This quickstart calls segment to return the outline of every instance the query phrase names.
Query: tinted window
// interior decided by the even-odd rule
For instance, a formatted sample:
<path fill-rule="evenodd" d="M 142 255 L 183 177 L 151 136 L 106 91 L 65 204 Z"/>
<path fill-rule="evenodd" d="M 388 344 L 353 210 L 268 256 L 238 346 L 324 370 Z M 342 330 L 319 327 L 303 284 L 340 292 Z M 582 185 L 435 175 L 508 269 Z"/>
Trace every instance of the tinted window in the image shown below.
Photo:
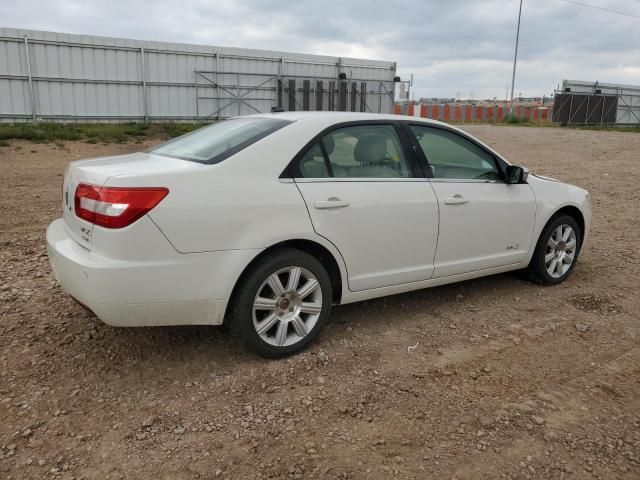
<path fill-rule="evenodd" d="M 324 149 L 324 153 L 319 144 L 314 145 L 302 158 L 299 165 L 300 172 L 303 177 L 310 178 L 342 177 L 357 178 L 402 178 L 411 177 L 412 173 L 407 160 L 404 155 L 401 144 L 394 127 L 390 125 L 364 125 L 339 128 L 325 135 L 320 141 Z"/>
<path fill-rule="evenodd" d="M 170 141 L 150 150 L 154 154 L 178 158 L 203 163 L 217 163 L 227 158 L 290 123 L 289 121 L 279 119 L 246 117 L 221 121 Z"/>
<path fill-rule="evenodd" d="M 300 162 L 299 166 L 302 177 L 307 178 L 326 178 L 332 176 L 327 167 L 327 163 L 318 142 L 310 148 Z"/>
<path fill-rule="evenodd" d="M 500 179 L 500 175 L 492 156 L 482 149 L 460 135 L 441 129 L 411 125 L 411 129 L 415 135 L 429 163 L 434 178 L 494 180 Z"/>

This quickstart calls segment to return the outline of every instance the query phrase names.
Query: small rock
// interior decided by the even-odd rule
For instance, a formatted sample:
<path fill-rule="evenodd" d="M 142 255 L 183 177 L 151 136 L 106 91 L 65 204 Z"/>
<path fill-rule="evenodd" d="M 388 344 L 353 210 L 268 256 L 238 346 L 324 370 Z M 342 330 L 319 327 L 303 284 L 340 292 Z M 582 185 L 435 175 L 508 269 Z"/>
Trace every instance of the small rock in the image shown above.
<path fill-rule="evenodd" d="M 576 330 L 579 332 L 584 333 L 588 331 L 589 329 L 589 325 L 580 323 L 576 323 L 575 326 Z"/>
<path fill-rule="evenodd" d="M 545 433 L 544 436 L 545 441 L 550 442 L 557 442 L 561 439 L 558 433 L 554 431 L 550 430 Z"/>
<path fill-rule="evenodd" d="M 531 418 L 532 422 L 539 426 L 544 424 L 545 422 L 545 420 L 541 417 L 537 415 L 532 415 Z"/>
<path fill-rule="evenodd" d="M 487 427 L 492 425 L 494 422 L 493 418 L 486 416 L 482 416 L 482 415 L 478 417 L 478 421 L 483 427 Z"/>
<path fill-rule="evenodd" d="M 142 427 L 151 427 L 154 423 L 156 420 L 156 418 L 152 416 L 148 416 L 150 417 L 145 418 L 142 423 Z"/>

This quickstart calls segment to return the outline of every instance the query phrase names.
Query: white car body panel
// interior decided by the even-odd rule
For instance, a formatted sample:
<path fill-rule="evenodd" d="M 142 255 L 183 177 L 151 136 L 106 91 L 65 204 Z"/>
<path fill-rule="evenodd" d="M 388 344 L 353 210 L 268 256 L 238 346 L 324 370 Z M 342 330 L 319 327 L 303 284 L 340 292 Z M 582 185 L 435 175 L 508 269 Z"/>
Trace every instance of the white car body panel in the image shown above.
<path fill-rule="evenodd" d="M 349 303 L 527 267 L 544 224 L 562 207 L 576 207 L 584 217 L 586 239 L 591 217 L 588 194 L 580 188 L 530 175 L 527 184 L 440 182 L 422 178 L 408 180 L 314 181 L 280 178 L 287 165 L 308 142 L 326 128 L 340 122 L 377 120 L 421 122 L 417 118 L 376 114 L 295 112 L 274 114 L 293 122 L 218 164 L 209 165 L 144 153 L 70 163 L 64 182 L 63 219 L 52 222 L 47 231 L 48 250 L 55 275 L 64 289 L 110 325 L 125 326 L 222 324 L 235 284 L 252 261 L 268 248 L 289 241 L 309 241 L 326 249 L 336 262 L 340 274 L 341 294 L 336 303 Z M 125 228 L 115 230 L 96 226 L 75 216 L 73 208 L 73 192 L 80 181 L 112 187 L 167 187 L 171 193 L 146 215 Z M 335 197 L 349 201 L 348 209 L 315 209 L 314 204 Z M 458 193 L 470 199 L 466 205 L 445 205 L 444 200 Z"/>
<path fill-rule="evenodd" d="M 507 265 L 516 265 L 526 259 L 532 239 L 536 212 L 535 198 L 530 186 L 526 184 L 508 185 L 501 182 L 483 182 L 471 181 L 463 182 L 430 180 L 439 200 L 440 210 L 439 232 L 434 277 L 438 278 Z M 468 203 L 448 203 L 449 199 Z M 473 232 L 472 236 L 460 232 Z"/>
<path fill-rule="evenodd" d="M 438 235 L 438 207 L 435 195 L 427 182 L 414 179 L 393 181 L 366 179 L 347 179 L 352 181 L 328 181 L 296 182 L 305 200 L 315 231 L 332 242 L 341 253 L 347 267 L 349 290 L 358 291 L 430 279 L 433 272 L 433 263 Z M 346 208 L 316 208 L 335 198 L 349 203 Z"/>

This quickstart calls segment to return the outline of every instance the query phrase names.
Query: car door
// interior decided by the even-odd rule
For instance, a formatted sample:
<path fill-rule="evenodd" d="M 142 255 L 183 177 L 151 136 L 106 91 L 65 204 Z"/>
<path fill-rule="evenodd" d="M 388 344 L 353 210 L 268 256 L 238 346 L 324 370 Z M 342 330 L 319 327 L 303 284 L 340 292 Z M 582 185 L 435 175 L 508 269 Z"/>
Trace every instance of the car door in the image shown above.
<path fill-rule="evenodd" d="M 349 289 L 354 292 L 429 279 L 433 272 L 433 261 L 437 239 L 438 209 L 436 196 L 413 157 L 404 149 L 408 140 L 400 127 L 390 123 L 349 124 L 337 127 L 320 136 L 304 149 L 292 165 L 294 179 L 305 201 L 315 231 L 333 243 L 339 250 L 346 264 Z"/>
<path fill-rule="evenodd" d="M 489 151 L 461 133 L 443 127 L 409 124 L 408 129 L 419 153 L 423 153 L 430 172 L 430 181 L 437 197 L 440 209 L 439 233 L 433 277 L 437 278 L 515 264 L 525 260 L 532 240 L 535 217 L 535 197 L 529 184 L 506 184 L 503 180 L 503 170 L 499 160 Z"/>

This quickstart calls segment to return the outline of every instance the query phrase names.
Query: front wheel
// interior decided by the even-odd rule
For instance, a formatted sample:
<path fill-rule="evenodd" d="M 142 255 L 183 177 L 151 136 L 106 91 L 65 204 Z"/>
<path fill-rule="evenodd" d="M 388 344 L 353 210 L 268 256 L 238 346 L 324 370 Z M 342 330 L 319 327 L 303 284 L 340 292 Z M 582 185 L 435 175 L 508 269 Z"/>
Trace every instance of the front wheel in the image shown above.
<path fill-rule="evenodd" d="M 266 254 L 255 263 L 240 281 L 233 301 L 231 323 L 232 329 L 238 332 L 249 348 L 259 355 L 270 358 L 278 358 L 293 354 L 305 348 L 317 335 L 329 316 L 332 302 L 332 288 L 330 278 L 324 266 L 314 257 L 305 252 L 293 249 L 283 248 Z"/>
<path fill-rule="evenodd" d="M 548 284 L 556 284 L 565 280 L 570 274 L 575 266 L 581 246 L 581 233 L 579 225 L 574 218 L 568 215 L 561 215 L 548 222 L 541 234 L 533 256 L 527 270 L 529 278 L 537 283 Z"/>

